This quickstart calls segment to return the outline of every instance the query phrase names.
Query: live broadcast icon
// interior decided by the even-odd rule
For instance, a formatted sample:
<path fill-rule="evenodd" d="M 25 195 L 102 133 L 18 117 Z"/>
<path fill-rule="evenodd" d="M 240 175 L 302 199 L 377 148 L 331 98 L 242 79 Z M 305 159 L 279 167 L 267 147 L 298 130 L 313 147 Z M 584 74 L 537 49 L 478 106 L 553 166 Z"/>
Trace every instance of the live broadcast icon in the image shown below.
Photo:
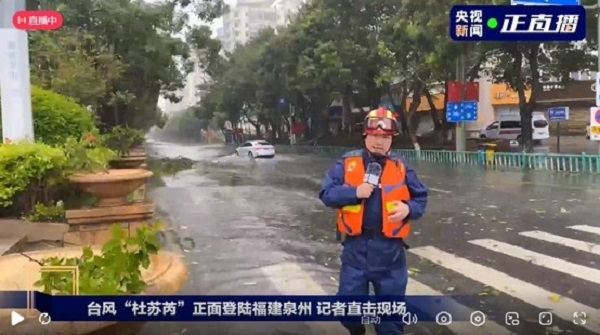
<path fill-rule="evenodd" d="M 63 17 L 61 13 L 57 11 L 39 10 L 35 10 L 33 11 L 18 11 L 13 16 L 13 25 L 16 29 L 25 30 L 55 30 L 59 28 L 63 25 Z"/>

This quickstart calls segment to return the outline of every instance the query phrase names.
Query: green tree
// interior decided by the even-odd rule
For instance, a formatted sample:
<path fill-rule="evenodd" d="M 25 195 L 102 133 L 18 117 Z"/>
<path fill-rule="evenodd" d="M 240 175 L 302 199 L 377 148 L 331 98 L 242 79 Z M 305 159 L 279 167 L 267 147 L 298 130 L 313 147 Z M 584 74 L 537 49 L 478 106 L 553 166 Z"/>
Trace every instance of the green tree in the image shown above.
<path fill-rule="evenodd" d="M 413 1 L 371 0 L 325 0 L 306 4 L 289 26 L 277 29 L 276 33 L 265 31 L 248 44 L 237 48 L 225 57 L 217 57 L 212 60 L 212 80 L 206 88 L 210 91 L 196 111 L 197 115 L 207 118 L 229 119 L 235 124 L 241 118 L 250 118 L 256 125 L 267 124 L 276 131 L 283 129 L 290 110 L 277 105 L 277 100 L 283 96 L 294 105 L 295 115 L 305 122 L 310 118 L 313 135 L 324 134 L 329 130 L 327 109 L 334 98 L 341 96 L 346 126 L 352 125 L 351 108 L 364 106 L 377 107 L 385 99 L 392 103 L 399 115 L 404 133 L 410 135 L 411 141 L 417 146 L 415 132 L 419 119 L 416 113 L 423 95 L 430 104 L 432 123 L 441 135 L 451 128 L 433 104 L 431 89 L 464 75 L 470 81 L 477 79 L 481 71 L 489 71 L 497 82 L 505 82 L 518 91 L 521 98 L 521 113 L 525 128 L 523 134 L 526 147 L 531 145 L 531 114 L 535 107 L 536 88 L 540 75 L 553 75 L 566 82 L 570 71 L 590 69 L 590 52 L 595 42 L 584 45 L 569 43 L 458 43 L 449 40 L 448 33 L 450 7 L 461 2 L 454 0 L 441 6 L 435 0 Z M 465 73 L 458 73 L 457 59 L 465 59 Z M 396 100 L 392 98 L 392 84 L 400 88 L 400 98 Z M 534 93 L 529 101 L 525 100 L 524 90 L 532 86 Z M 498 4 L 493 0 L 486 0 L 483 4 Z M 406 105 L 407 97 L 412 97 L 411 106 Z"/>
<path fill-rule="evenodd" d="M 87 0 L 66 3 L 56 0 L 40 0 L 39 8 L 60 10 L 64 17 L 63 29 L 32 38 L 32 68 L 40 69 L 35 78 L 43 85 L 72 96 L 80 102 L 91 105 L 105 126 L 124 124 L 146 129 L 162 119 L 162 115 L 155 109 L 160 95 L 176 103 L 180 98 L 175 92 L 184 87 L 186 75 L 194 69 L 188 42 L 182 32 L 191 31 L 188 38 L 195 38 L 196 43 L 201 42 L 190 23 L 191 16 L 208 21 L 222 14 L 224 7 L 222 0 L 168 0 L 150 3 L 139 0 L 122 1 L 118 0 L 95 1 Z M 199 49 L 208 49 L 207 54 L 214 53 L 214 45 L 207 39 L 205 45 L 195 45 Z M 87 84 L 94 79 L 99 79 L 99 87 L 93 88 Z"/>

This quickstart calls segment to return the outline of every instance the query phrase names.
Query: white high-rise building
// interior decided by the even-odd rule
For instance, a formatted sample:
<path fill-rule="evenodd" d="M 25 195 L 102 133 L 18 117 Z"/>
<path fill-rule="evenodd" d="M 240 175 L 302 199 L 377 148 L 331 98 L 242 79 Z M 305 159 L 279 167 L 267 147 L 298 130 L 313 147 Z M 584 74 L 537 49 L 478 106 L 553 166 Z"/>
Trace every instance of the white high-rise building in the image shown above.
<path fill-rule="evenodd" d="M 276 18 L 277 26 L 287 26 L 290 22 L 292 18 L 296 15 L 301 7 L 308 0 L 274 0 L 272 6 L 272 7 L 276 14 Z"/>
<path fill-rule="evenodd" d="M 182 100 L 177 103 L 173 103 L 169 101 L 164 101 L 163 109 L 165 113 L 169 114 L 175 112 L 181 111 L 194 106 L 200 101 L 201 95 L 198 86 L 206 83 L 208 77 L 200 66 L 197 54 L 191 57 L 195 63 L 193 71 L 187 75 L 185 87 L 176 93 L 181 96 Z"/>
<path fill-rule="evenodd" d="M 238 0 L 237 4 L 230 7 L 230 11 L 223 16 L 222 21 L 222 28 L 217 30 L 217 34 L 223 45 L 223 49 L 227 51 L 232 51 L 237 44 L 244 44 L 257 35 L 259 31 L 268 27 L 274 27 L 278 24 L 276 14 L 272 6 L 273 0 Z"/>

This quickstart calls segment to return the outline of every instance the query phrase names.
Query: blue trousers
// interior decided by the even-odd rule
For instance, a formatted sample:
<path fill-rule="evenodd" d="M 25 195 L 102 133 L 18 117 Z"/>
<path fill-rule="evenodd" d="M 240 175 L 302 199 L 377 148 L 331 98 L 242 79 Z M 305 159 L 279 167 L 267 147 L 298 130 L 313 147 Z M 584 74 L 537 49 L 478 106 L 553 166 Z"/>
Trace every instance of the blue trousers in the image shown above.
<path fill-rule="evenodd" d="M 369 295 L 369 284 L 372 283 L 376 295 L 392 295 L 405 296 L 408 279 L 408 272 L 406 268 L 378 271 L 366 271 L 342 264 L 340 272 L 338 295 L 342 296 L 347 295 Z M 387 323 L 376 324 L 375 328 L 377 335 L 403 335 L 404 323 L 399 323 L 385 322 Z M 343 326 L 348 329 L 351 335 L 363 335 L 366 331 L 365 326 L 359 323 L 350 323 L 342 322 Z"/>

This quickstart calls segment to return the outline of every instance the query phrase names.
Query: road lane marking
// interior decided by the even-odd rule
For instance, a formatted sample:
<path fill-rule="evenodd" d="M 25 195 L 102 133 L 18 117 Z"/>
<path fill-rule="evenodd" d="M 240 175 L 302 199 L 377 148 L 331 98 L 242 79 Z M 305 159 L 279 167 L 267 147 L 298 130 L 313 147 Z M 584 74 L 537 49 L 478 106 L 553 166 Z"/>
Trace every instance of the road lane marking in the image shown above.
<path fill-rule="evenodd" d="M 590 253 L 600 255 L 600 245 L 556 235 L 541 231 L 528 231 L 519 233 L 520 235 L 536 239 L 542 241 L 558 244 L 564 246 L 569 247 L 576 250 Z"/>
<path fill-rule="evenodd" d="M 288 262 L 261 268 L 262 271 L 273 284 L 278 291 L 285 295 L 332 295 L 313 279 L 311 274 L 295 263 Z M 432 288 L 413 279 L 409 279 L 407 290 L 407 295 L 428 295 L 443 296 L 444 294 Z M 493 321 L 487 321 L 485 325 L 480 328 L 486 331 L 481 334 L 500 335 L 509 335 L 514 334 Z M 454 322 L 447 327 L 456 334 L 465 334 L 473 330 L 473 326 L 468 322 Z M 468 315 L 475 311 L 453 300 L 448 303 L 452 305 L 452 311 L 459 313 Z M 333 331 L 343 329 L 340 324 L 335 328 L 332 327 L 332 323 L 323 323 L 323 326 L 328 327 L 331 332 L 325 334 L 337 334 Z M 323 331 L 315 327 L 315 331 Z M 315 332 L 315 335 L 322 334 Z M 345 330 L 341 332 L 345 334 Z"/>
<path fill-rule="evenodd" d="M 428 189 L 435 192 L 443 193 L 448 194 L 452 193 L 452 191 L 451 191 L 440 189 L 429 187 Z"/>
<path fill-rule="evenodd" d="M 409 279 L 407 290 L 407 295 L 423 295 L 444 296 L 445 294 L 435 290 L 432 288 L 413 279 Z M 491 320 L 487 320 L 485 324 L 482 327 L 478 328 L 478 334 L 485 335 L 483 334 L 498 335 L 510 335 L 515 334 Z M 474 327 L 469 321 L 453 321 L 450 325 L 446 326 L 449 329 L 455 334 L 467 334 L 472 333 Z M 447 305 L 452 306 L 447 309 L 460 315 L 469 315 L 475 311 L 453 300 L 451 298 Z"/>
<path fill-rule="evenodd" d="M 491 239 L 481 239 L 479 240 L 471 240 L 469 243 L 480 246 L 489 250 L 517 258 L 545 268 L 564 273 L 596 284 L 600 284 L 600 270 L 591 268 L 576 264 L 557 258 L 534 252 L 524 248 Z"/>
<path fill-rule="evenodd" d="M 311 274 L 302 268 L 299 264 L 291 262 L 286 262 L 260 268 L 264 275 L 274 284 L 275 288 L 283 294 L 290 295 L 332 295 L 327 291 L 313 279 Z"/>
<path fill-rule="evenodd" d="M 562 297 L 556 301 L 549 299 L 557 294 L 543 289 L 530 283 L 511 277 L 504 273 L 443 251 L 432 246 L 412 248 L 409 251 L 423 259 L 427 259 L 437 265 L 452 271 L 504 293 L 528 304 L 540 309 L 549 310 L 558 317 L 572 323 L 573 311 L 579 311 L 587 313 L 588 317 L 588 322 L 582 327 L 596 333 L 600 333 L 600 311 L 588 306 L 584 305 L 566 297 Z"/>
<path fill-rule="evenodd" d="M 587 225 L 574 225 L 576 226 L 571 226 L 567 227 L 567 228 L 576 230 L 593 234 L 600 235 L 600 227 L 591 226 Z"/>
<path fill-rule="evenodd" d="M 281 294 L 286 295 L 332 295 L 328 292 L 324 288 L 313 279 L 310 273 L 305 270 L 296 263 L 286 262 L 260 268 L 263 273 Z M 314 335 L 335 335 L 347 333 L 347 331 L 341 324 L 334 322 L 306 322 Z"/>

